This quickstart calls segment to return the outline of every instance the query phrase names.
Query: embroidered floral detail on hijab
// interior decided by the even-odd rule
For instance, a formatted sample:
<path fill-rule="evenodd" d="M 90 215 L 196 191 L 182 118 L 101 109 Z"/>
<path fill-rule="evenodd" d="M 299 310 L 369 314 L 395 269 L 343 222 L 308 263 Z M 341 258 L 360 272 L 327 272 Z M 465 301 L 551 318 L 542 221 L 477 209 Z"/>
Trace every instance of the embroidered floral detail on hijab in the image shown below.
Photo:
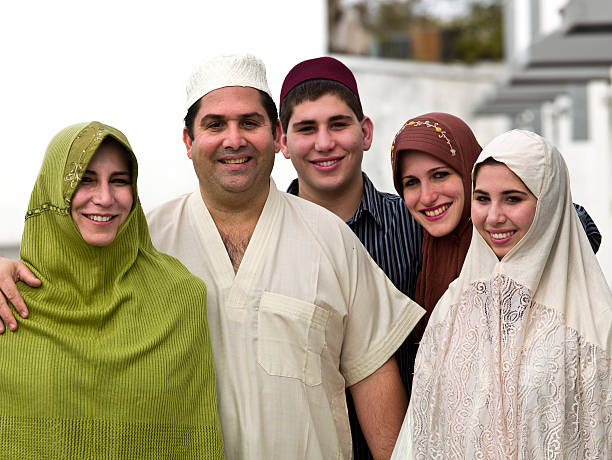
<path fill-rule="evenodd" d="M 99 146 L 100 141 L 104 138 L 105 132 L 102 128 L 98 127 L 95 134 L 89 143 L 85 146 L 82 149 L 77 160 L 71 162 L 67 173 L 64 178 L 64 181 L 69 183 L 69 188 L 72 190 L 76 188 L 80 182 L 86 165 L 90 159 L 91 150 L 95 151 Z M 80 139 L 89 134 L 90 129 L 84 129 L 76 138 L 73 145 Z M 70 200 L 68 196 L 64 197 L 66 204 L 70 204 Z"/>
<path fill-rule="evenodd" d="M 80 181 L 82 177 L 83 168 L 82 161 L 82 155 L 77 162 L 72 162 L 70 166 L 70 171 L 65 177 L 63 181 L 70 182 L 70 188 L 75 188 Z"/>
<path fill-rule="evenodd" d="M 63 216 L 70 216 L 70 207 L 65 207 L 63 208 L 53 204 L 50 202 L 43 202 L 39 207 L 30 209 L 27 212 L 25 216 L 25 220 L 30 219 L 28 218 L 35 217 L 41 215 L 45 212 L 51 212 Z"/>
<path fill-rule="evenodd" d="M 395 137 L 396 140 L 397 137 L 406 127 L 411 126 L 415 127 L 420 126 L 425 126 L 434 129 L 440 139 L 444 139 L 450 148 L 450 152 L 452 156 L 456 156 L 456 150 L 453 146 L 449 138 L 447 137 L 446 132 L 442 127 L 440 127 L 438 122 L 433 122 L 433 123 L 428 120 L 410 121 L 406 122 L 398 132 Z M 395 140 L 391 148 L 392 153 L 395 148 Z"/>

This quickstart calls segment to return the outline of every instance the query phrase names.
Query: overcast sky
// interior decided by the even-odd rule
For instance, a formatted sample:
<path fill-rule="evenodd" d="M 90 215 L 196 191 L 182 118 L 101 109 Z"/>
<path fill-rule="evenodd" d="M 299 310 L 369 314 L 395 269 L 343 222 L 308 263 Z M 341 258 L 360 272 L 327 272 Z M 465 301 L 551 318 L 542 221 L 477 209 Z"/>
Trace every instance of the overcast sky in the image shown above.
<path fill-rule="evenodd" d="M 0 153 L 0 246 L 16 243 L 20 238 L 30 194 L 48 142 L 63 127 L 77 122 L 96 120 L 115 126 L 124 132 L 130 141 L 139 160 L 139 192 L 145 210 L 196 187 L 196 178 L 182 142 L 182 119 L 184 115 L 184 83 L 191 68 L 202 58 L 230 52 L 251 52 L 264 60 L 267 66 L 269 83 L 276 101 L 285 73 L 300 60 L 325 54 L 325 0 L 271 0 L 260 2 L 237 0 L 221 2 L 187 0 L 165 1 L 146 1 L 106 0 L 102 2 L 68 0 L 38 1 L 1 2 L 0 11 Z M 273 176 L 283 189 L 294 174 L 290 162 L 278 154 Z"/>

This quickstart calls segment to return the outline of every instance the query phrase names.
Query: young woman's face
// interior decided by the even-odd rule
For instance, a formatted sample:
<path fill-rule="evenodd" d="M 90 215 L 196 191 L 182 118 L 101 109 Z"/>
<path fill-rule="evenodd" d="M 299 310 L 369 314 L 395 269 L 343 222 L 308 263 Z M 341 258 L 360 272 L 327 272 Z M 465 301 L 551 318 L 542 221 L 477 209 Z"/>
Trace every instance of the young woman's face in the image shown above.
<path fill-rule="evenodd" d="M 71 215 L 77 225 L 84 240 L 89 244 L 96 246 L 105 246 L 111 243 L 115 238 L 120 225 L 125 221 L 131 210 L 133 201 L 131 170 L 127 156 L 120 146 L 113 142 L 104 142 L 94 155 L 83 176 L 81 182 L 73 196 L 71 204 Z"/>
<path fill-rule="evenodd" d="M 529 229 L 533 221 L 536 210 L 537 199 L 516 174 L 514 174 L 505 164 L 483 164 L 477 172 L 471 209 L 471 216 L 474 226 L 500 260 L 519 242 Z"/>
<path fill-rule="evenodd" d="M 464 189 L 462 179 L 459 173 L 445 163 L 426 153 L 419 151 L 409 151 L 401 153 L 399 168 L 403 191 L 403 197 L 410 212 L 429 234 L 435 237 L 439 237 L 449 234 L 456 228 L 460 221 L 464 205 Z"/>

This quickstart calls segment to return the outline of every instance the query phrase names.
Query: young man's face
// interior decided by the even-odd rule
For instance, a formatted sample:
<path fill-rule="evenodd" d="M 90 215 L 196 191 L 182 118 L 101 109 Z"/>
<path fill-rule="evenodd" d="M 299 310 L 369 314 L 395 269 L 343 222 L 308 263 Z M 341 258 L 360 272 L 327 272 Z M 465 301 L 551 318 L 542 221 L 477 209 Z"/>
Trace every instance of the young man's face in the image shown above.
<path fill-rule="evenodd" d="M 279 150 L 280 129 L 276 128 L 276 135 L 272 134 L 271 122 L 261 102 L 260 95 L 257 90 L 247 87 L 225 87 L 210 92 L 201 98 L 199 110 L 194 121 L 192 141 L 184 128 L 183 139 L 199 180 L 201 190 L 206 201 L 213 200 L 221 204 L 234 200 L 255 199 L 262 194 L 267 194 L 270 174 L 273 166 L 275 152 Z"/>
<path fill-rule="evenodd" d="M 333 193 L 340 194 L 356 181 L 360 180 L 363 151 L 369 149 L 372 140 L 373 124 L 367 116 L 360 122 L 353 111 L 344 101 L 334 94 L 326 94 L 313 101 L 305 101 L 295 106 L 288 124 L 287 132 L 281 136 L 281 149 L 285 158 L 290 158 L 298 174 L 300 185 L 300 194 L 313 196 Z"/>

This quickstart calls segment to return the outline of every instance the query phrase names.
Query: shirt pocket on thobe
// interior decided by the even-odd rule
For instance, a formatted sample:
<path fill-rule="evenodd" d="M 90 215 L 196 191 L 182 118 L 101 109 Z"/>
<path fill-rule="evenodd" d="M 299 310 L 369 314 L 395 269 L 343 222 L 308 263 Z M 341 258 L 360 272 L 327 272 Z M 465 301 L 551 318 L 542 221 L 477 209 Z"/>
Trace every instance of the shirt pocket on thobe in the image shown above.
<path fill-rule="evenodd" d="M 260 301 L 258 315 L 258 344 L 257 349 L 259 365 L 270 375 L 299 379 L 307 385 L 312 386 L 321 384 L 321 354 L 325 346 L 325 330 L 328 319 L 329 312 L 323 308 L 311 303 L 279 294 L 264 292 Z"/>

